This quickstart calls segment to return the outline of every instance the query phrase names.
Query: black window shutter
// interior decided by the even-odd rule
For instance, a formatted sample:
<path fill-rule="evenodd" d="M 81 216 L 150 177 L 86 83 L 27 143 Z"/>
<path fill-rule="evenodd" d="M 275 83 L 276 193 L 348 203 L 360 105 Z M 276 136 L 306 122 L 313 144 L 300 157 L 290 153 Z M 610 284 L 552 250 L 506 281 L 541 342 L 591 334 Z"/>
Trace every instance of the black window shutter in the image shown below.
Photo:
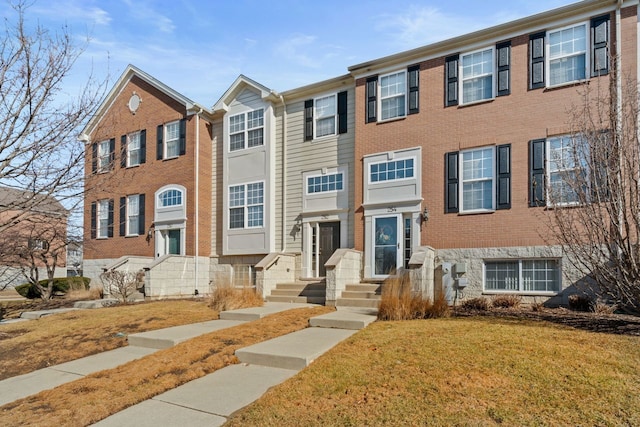
<path fill-rule="evenodd" d="M 458 105 L 458 67 L 459 55 L 453 55 L 445 59 L 445 106 L 453 106 Z"/>
<path fill-rule="evenodd" d="M 139 223 L 138 234 L 141 235 L 145 235 L 146 231 L 145 226 L 145 194 L 141 194 L 137 197 L 139 197 Z"/>
<path fill-rule="evenodd" d="M 91 224 L 90 235 L 91 239 L 96 239 L 97 235 L 97 203 L 92 201 L 91 206 L 91 216 L 90 220 Z"/>
<path fill-rule="evenodd" d="M 186 119 L 181 119 L 179 125 L 179 151 L 180 149 L 179 155 L 185 155 L 186 153 Z"/>
<path fill-rule="evenodd" d="M 510 94 L 510 59 L 511 41 L 501 43 L 496 46 L 497 54 L 497 71 L 498 73 L 497 78 L 498 82 L 497 86 L 497 96 L 504 96 Z"/>
<path fill-rule="evenodd" d="M 546 139 L 538 139 L 529 141 L 529 207 L 543 206 L 546 204 L 545 197 L 545 155 Z"/>
<path fill-rule="evenodd" d="M 530 35 L 529 46 L 529 85 L 530 89 L 540 88 L 545 86 L 545 32 Z"/>
<path fill-rule="evenodd" d="M 419 112 L 419 77 L 420 65 L 416 65 L 408 68 L 408 114 L 415 114 Z"/>
<path fill-rule="evenodd" d="M 309 141 L 313 139 L 313 113 L 314 103 L 313 99 L 305 100 L 304 107 L 304 140 Z"/>
<path fill-rule="evenodd" d="M 110 168 L 111 169 L 115 167 L 115 138 L 111 138 L 109 142 L 110 162 L 109 166 Z"/>
<path fill-rule="evenodd" d="M 119 227 L 119 235 L 121 236 L 125 236 L 126 232 L 126 197 L 120 197 L 120 203 L 119 210 L 120 218 Z"/>
<path fill-rule="evenodd" d="M 163 158 L 163 125 L 158 125 L 157 130 L 157 160 L 162 160 Z"/>
<path fill-rule="evenodd" d="M 114 200 L 110 199 L 108 203 L 109 207 L 108 214 L 108 237 L 113 237 L 114 235 Z"/>
<path fill-rule="evenodd" d="M 337 98 L 338 122 L 338 133 L 342 134 L 346 133 L 348 128 L 347 123 L 347 90 L 342 92 L 338 93 Z"/>
<path fill-rule="evenodd" d="M 121 139 L 120 167 L 124 168 L 128 165 L 126 163 L 128 150 L 127 149 L 127 136 L 122 134 Z"/>
<path fill-rule="evenodd" d="M 612 158 L 612 152 L 611 135 L 609 131 L 602 131 L 599 133 L 594 133 L 589 144 L 593 149 L 592 155 L 588 167 L 590 175 L 591 195 L 591 201 L 597 203 L 610 200 L 610 188 L 608 182 L 608 168 L 610 160 L 606 161 L 602 161 L 602 153 L 607 160 Z"/>
<path fill-rule="evenodd" d="M 607 15 L 591 19 L 591 50 L 591 75 L 594 76 L 604 75 L 608 73 L 609 69 L 608 45 L 609 35 L 609 27 L 610 17 L 608 15 Z"/>
<path fill-rule="evenodd" d="M 97 147 L 97 143 L 93 143 L 92 146 L 92 171 L 93 173 L 97 172 L 97 153 L 98 149 Z"/>
<path fill-rule="evenodd" d="M 445 213 L 455 213 L 459 212 L 458 199 L 458 160 L 459 152 L 450 152 L 445 154 Z"/>
<path fill-rule="evenodd" d="M 377 122 L 377 86 L 378 76 L 372 76 L 366 79 L 366 123 Z"/>
<path fill-rule="evenodd" d="M 140 133 L 140 163 L 142 164 L 146 162 L 146 130 L 141 130 Z"/>
<path fill-rule="evenodd" d="M 497 209 L 511 209 L 511 162 L 510 158 L 511 144 L 497 145 L 497 192 Z"/>

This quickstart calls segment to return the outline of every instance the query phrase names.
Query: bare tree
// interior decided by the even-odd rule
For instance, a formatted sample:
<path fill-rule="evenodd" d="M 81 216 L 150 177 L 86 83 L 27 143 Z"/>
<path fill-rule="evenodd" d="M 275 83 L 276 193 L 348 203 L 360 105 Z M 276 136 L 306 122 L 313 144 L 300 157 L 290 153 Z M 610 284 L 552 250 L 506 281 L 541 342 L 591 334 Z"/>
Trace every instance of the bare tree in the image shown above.
<path fill-rule="evenodd" d="M 572 134 L 565 138 L 549 138 L 546 183 L 546 204 L 549 208 L 550 227 L 554 238 L 562 247 L 573 266 L 585 276 L 584 282 L 596 296 L 629 312 L 640 313 L 640 143 L 638 123 L 638 82 L 632 78 L 621 78 L 618 82 L 615 70 L 611 73 L 609 86 L 594 84 L 581 87 L 581 102 L 571 110 Z"/>
<path fill-rule="evenodd" d="M 100 277 L 104 285 L 104 293 L 110 295 L 114 296 L 122 303 L 126 304 L 130 302 L 133 295 L 137 292 L 140 281 L 140 272 L 138 273 L 116 270 L 110 270 L 101 274 Z"/>

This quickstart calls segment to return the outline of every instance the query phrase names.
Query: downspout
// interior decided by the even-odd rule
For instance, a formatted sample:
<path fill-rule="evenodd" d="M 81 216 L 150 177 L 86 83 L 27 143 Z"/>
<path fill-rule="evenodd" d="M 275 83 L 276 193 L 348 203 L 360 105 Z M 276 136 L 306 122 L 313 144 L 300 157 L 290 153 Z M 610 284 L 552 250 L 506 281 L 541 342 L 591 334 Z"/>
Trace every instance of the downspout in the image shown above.
<path fill-rule="evenodd" d="M 195 141 L 196 145 L 195 150 L 195 205 L 194 225 L 195 237 L 195 249 L 194 253 L 195 257 L 194 280 L 194 296 L 199 294 L 198 286 L 199 272 L 199 196 L 199 162 L 200 154 L 199 149 L 200 143 L 199 128 L 200 114 L 204 111 L 201 107 L 194 117 L 196 118 L 195 125 L 196 130 Z"/>
<path fill-rule="evenodd" d="M 287 198 L 287 190 L 286 192 L 287 184 L 287 117 L 286 104 L 283 95 L 274 92 L 275 95 L 279 96 L 283 108 L 282 125 L 282 182 L 281 186 L 282 198 L 282 214 L 281 223 L 282 229 L 281 243 L 282 253 L 286 252 L 287 238 L 286 228 Z"/>

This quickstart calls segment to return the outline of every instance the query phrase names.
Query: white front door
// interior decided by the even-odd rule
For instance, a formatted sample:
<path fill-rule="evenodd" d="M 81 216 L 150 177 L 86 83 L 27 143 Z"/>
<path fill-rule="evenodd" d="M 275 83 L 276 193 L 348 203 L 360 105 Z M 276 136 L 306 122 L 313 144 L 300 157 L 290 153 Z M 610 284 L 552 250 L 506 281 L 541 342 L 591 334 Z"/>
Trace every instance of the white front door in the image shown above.
<path fill-rule="evenodd" d="M 399 232 L 402 230 L 402 215 L 389 215 L 387 216 L 378 216 L 373 218 L 373 239 L 374 269 L 373 273 L 374 277 L 386 277 L 395 273 L 398 267 L 402 267 L 402 233 Z"/>

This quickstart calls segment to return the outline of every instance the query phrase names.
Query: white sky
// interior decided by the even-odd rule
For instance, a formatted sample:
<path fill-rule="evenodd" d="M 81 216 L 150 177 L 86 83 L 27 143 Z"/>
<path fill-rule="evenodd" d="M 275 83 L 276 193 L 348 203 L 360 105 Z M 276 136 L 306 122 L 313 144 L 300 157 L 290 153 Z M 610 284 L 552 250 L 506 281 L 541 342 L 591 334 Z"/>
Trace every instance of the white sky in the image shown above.
<path fill-rule="evenodd" d="M 130 62 L 179 92 L 204 105 L 212 106 L 241 73 L 279 92 L 345 74 L 349 66 L 572 3 L 572 0 L 430 0 L 418 1 L 396 0 L 339 1 L 251 0 L 106 0 L 36 0 L 26 13 L 27 24 L 38 23 L 54 32 L 66 24 L 81 43 L 89 36 L 90 40 L 74 71 L 73 81 L 67 83 L 68 92 L 73 95 L 74 85 L 83 83 L 91 68 L 100 77 L 109 76 L 112 85 Z M 6 2 L 0 4 L 0 17 L 12 19 L 12 12 Z"/>

